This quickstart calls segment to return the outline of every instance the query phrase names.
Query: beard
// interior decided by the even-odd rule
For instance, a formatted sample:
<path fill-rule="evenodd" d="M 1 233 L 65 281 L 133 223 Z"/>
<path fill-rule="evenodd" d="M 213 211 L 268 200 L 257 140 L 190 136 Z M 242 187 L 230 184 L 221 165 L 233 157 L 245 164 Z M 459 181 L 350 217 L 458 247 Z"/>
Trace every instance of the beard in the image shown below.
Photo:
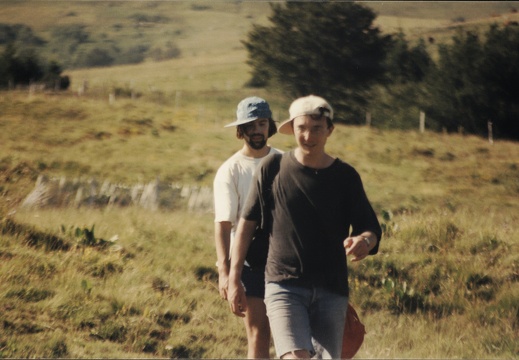
<path fill-rule="evenodd" d="M 253 137 L 250 137 L 247 141 L 247 142 L 251 148 L 255 150 L 259 150 L 266 146 L 267 141 L 264 136 L 261 136 L 261 139 L 255 140 L 253 140 Z"/>

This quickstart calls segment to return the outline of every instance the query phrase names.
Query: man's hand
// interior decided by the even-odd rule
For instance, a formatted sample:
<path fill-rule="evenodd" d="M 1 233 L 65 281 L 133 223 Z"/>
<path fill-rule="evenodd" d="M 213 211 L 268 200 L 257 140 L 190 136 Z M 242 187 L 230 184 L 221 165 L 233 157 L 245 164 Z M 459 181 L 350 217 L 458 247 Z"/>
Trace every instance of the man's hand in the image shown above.
<path fill-rule="evenodd" d="M 227 296 L 228 286 L 229 280 L 228 273 L 224 271 L 219 271 L 219 281 L 218 279 L 219 292 L 222 299 L 227 300 Z"/>
<path fill-rule="evenodd" d="M 231 310 L 236 316 L 244 317 L 247 310 L 247 302 L 244 288 L 241 282 L 241 276 L 246 255 L 250 245 L 257 222 L 252 220 L 245 220 L 244 218 L 240 218 L 237 227 L 235 241 L 232 251 L 230 268 L 228 282 L 227 296 Z"/>
<path fill-rule="evenodd" d="M 239 280 L 238 282 L 233 281 L 229 283 L 227 296 L 231 310 L 235 315 L 241 317 L 245 317 L 245 313 L 247 310 L 247 302 L 244 289 L 242 284 Z"/>
<path fill-rule="evenodd" d="M 346 255 L 353 255 L 352 261 L 359 261 L 365 258 L 369 255 L 370 250 L 375 246 L 377 240 L 375 235 L 371 233 L 366 233 L 358 236 L 350 237 L 346 238 L 343 243 L 344 247 L 346 251 Z"/>

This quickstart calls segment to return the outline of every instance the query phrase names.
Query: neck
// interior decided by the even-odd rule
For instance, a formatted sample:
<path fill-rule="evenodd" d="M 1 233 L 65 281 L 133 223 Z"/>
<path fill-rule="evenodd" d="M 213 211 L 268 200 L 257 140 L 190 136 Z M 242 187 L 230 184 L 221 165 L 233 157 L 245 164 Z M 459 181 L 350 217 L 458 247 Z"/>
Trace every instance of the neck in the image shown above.
<path fill-rule="evenodd" d="M 333 163 L 334 159 L 323 151 L 316 153 L 307 153 L 303 152 L 300 148 L 296 148 L 294 152 L 296 160 L 305 166 L 315 169 L 321 169 L 326 168 Z"/>
<path fill-rule="evenodd" d="M 267 155 L 270 151 L 270 146 L 267 145 L 260 149 L 254 149 L 251 147 L 246 143 L 245 143 L 241 150 L 241 153 L 246 156 L 254 158 L 261 158 Z"/>

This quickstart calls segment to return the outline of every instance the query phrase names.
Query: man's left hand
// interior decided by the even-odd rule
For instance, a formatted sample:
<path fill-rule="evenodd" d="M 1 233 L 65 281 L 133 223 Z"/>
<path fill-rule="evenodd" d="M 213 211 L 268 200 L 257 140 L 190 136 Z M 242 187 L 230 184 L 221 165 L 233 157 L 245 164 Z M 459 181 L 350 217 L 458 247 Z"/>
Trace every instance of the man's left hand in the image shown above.
<path fill-rule="evenodd" d="M 374 246 L 376 239 L 373 239 L 373 236 L 360 235 L 346 238 L 343 243 L 347 256 L 353 255 L 352 261 L 359 261 L 367 257 L 370 251 Z"/>

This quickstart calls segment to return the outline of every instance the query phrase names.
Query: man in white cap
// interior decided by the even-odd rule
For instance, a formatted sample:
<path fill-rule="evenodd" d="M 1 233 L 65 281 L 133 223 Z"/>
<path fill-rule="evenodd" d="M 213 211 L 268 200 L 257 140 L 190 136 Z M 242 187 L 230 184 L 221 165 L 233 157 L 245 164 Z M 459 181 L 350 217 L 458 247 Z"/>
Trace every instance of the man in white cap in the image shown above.
<path fill-rule="evenodd" d="M 324 146 L 334 129 L 332 107 L 321 97 L 311 95 L 295 100 L 289 108 L 290 118 L 279 126 L 279 133 L 294 135 L 297 143 L 297 148 L 280 156 L 268 156 L 260 165 L 257 171 L 238 225 L 235 244 L 231 256 L 231 269 L 229 275 L 228 297 L 232 312 L 241 317 L 249 306 L 240 279 L 245 254 L 249 246 L 253 230 L 265 215 L 270 215 L 272 223 L 266 270 L 265 301 L 277 355 L 282 358 L 341 358 L 342 340 L 349 293 L 346 256 L 351 255 L 354 262 L 377 253 L 381 236 L 381 227 L 365 193 L 360 176 L 354 168 L 342 161 L 327 154 Z M 278 169 L 276 177 L 272 176 L 271 168 Z M 273 167 L 276 160 L 280 166 Z"/>
<path fill-rule="evenodd" d="M 253 174 L 262 158 L 269 154 L 282 152 L 267 145 L 267 139 L 276 133 L 277 129 L 269 105 L 264 99 L 257 97 L 249 97 L 242 100 L 237 107 L 237 120 L 224 127 L 236 127 L 236 137 L 244 142 L 241 149 L 224 162 L 218 170 L 214 180 L 215 230 L 215 240 L 219 278 L 219 290 L 222 298 L 227 300 L 227 291 L 230 262 L 229 258 L 237 223 L 253 178 Z M 270 330 L 264 302 L 264 269 L 268 244 L 268 233 L 266 238 L 256 238 L 247 256 L 241 279 L 245 287 L 245 295 L 249 304 L 248 310 L 244 315 L 244 322 L 247 334 L 248 344 L 248 358 L 269 358 L 270 340 Z"/>

